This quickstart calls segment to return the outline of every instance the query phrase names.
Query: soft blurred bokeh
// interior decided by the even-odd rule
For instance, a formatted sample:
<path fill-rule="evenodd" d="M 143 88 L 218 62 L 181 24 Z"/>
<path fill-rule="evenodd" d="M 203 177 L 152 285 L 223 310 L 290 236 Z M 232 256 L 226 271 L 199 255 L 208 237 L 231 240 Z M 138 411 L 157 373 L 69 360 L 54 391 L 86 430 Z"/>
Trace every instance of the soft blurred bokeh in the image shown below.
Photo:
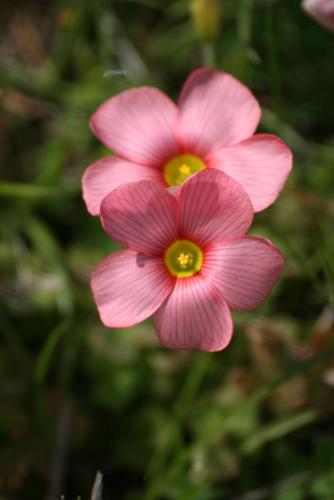
<path fill-rule="evenodd" d="M 302 12 L 299 0 L 207 0 L 205 8 L 187 0 L 99 0 L 5 1 L 1 2 L 0 141 L 1 166 L 0 199 L 0 500 L 24 500 L 89 499 L 97 469 L 104 474 L 103 499 L 264 500 L 334 499 L 334 143 L 334 36 Z M 235 314 L 235 337 L 226 351 L 214 354 L 168 351 L 160 348 L 150 321 L 130 330 L 108 330 L 100 324 L 89 287 L 90 272 L 99 261 L 117 247 L 101 230 L 99 220 L 87 214 L 81 196 L 81 176 L 88 163 L 107 153 L 88 129 L 88 117 L 105 98 L 134 85 L 156 85 L 175 99 L 187 73 L 205 63 L 232 73 L 251 87 L 264 109 L 260 130 L 280 135 L 291 147 L 295 156 L 294 171 L 284 192 L 274 206 L 257 216 L 252 232 L 272 239 L 282 250 L 287 261 L 284 276 L 260 309 L 248 314 Z M 205 19 L 219 5 L 221 16 Z M 190 13 L 203 12 L 194 24 Z"/>

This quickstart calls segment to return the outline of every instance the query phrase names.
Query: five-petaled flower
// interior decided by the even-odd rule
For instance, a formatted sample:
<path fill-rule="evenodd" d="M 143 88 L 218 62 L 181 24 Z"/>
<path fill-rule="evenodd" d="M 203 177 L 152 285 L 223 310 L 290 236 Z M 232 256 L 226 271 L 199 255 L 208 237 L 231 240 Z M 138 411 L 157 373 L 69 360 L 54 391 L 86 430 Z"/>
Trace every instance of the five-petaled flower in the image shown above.
<path fill-rule="evenodd" d="M 177 107 L 167 96 L 157 89 L 149 87 L 133 88 L 111 98 L 101 105 L 91 118 L 90 125 L 96 136 L 117 155 L 100 159 L 87 168 L 83 178 L 84 198 L 89 212 L 93 215 L 99 215 L 102 199 L 111 191 L 121 185 L 138 180 L 151 180 L 166 187 L 180 184 L 195 173 L 207 168 L 221 170 L 241 184 L 250 197 L 255 212 L 262 210 L 275 201 L 289 174 L 292 164 L 291 150 L 278 137 L 268 134 L 254 134 L 260 120 L 260 106 L 250 90 L 231 75 L 208 68 L 201 68 L 193 72 L 184 84 Z"/>
<path fill-rule="evenodd" d="M 92 275 L 92 289 L 102 322 L 109 327 L 129 327 L 153 315 L 156 328 L 161 344 L 169 348 L 185 348 L 215 351 L 224 349 L 231 340 L 233 327 L 230 310 L 248 311 L 255 308 L 268 295 L 283 269 L 283 258 L 278 250 L 267 239 L 245 235 L 253 220 L 254 211 L 249 197 L 239 183 L 223 173 L 213 169 L 207 169 L 189 179 L 172 193 L 153 180 L 144 180 L 120 186 L 105 197 L 101 205 L 101 220 L 107 235 L 129 248 L 117 252 L 103 260 Z"/>

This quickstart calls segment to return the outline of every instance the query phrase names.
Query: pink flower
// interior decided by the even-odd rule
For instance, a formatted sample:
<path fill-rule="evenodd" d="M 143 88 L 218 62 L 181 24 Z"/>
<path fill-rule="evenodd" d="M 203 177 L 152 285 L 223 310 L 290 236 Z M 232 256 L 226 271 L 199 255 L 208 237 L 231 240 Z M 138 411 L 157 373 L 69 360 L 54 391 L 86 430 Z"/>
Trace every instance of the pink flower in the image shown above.
<path fill-rule="evenodd" d="M 330 29 L 330 30 L 334 31 L 334 0 L 304 0 L 302 5 L 303 5 L 304 10 L 308 12 L 311 16 L 323 25 Z"/>
<path fill-rule="evenodd" d="M 125 183 L 141 180 L 152 180 L 165 187 L 180 184 L 190 176 L 206 167 L 221 170 L 241 184 L 250 197 L 255 211 L 261 211 L 275 201 L 286 180 L 292 167 L 292 152 L 278 137 L 267 134 L 254 134 L 260 120 L 260 108 L 258 102 L 248 89 L 231 75 L 208 68 L 202 68 L 193 72 L 184 84 L 177 107 L 169 98 L 156 88 L 146 87 L 134 88 L 109 99 L 99 107 L 90 120 L 91 129 L 101 141 L 118 155 L 100 159 L 88 167 L 83 178 L 83 192 L 88 211 L 93 215 L 98 215 L 103 198 L 112 190 Z"/>
<path fill-rule="evenodd" d="M 230 310 L 248 311 L 256 307 L 267 296 L 283 269 L 283 258 L 278 250 L 267 239 L 244 235 L 252 223 L 253 209 L 249 198 L 241 186 L 230 177 L 214 169 L 207 169 L 188 180 L 173 194 L 154 181 L 146 180 L 122 185 L 104 198 L 101 207 L 101 220 L 107 235 L 129 248 L 117 252 L 103 260 L 93 274 L 91 285 L 101 320 L 107 327 L 124 328 L 138 323 L 153 315 L 161 345 L 174 349 L 201 349 L 207 351 L 223 350 L 231 340 L 233 328 Z"/>

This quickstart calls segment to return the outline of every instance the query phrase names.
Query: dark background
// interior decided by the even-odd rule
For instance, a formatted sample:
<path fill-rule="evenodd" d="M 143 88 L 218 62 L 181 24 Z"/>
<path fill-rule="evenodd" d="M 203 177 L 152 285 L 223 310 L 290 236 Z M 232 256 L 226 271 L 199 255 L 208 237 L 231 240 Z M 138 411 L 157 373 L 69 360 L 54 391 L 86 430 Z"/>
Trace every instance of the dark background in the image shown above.
<path fill-rule="evenodd" d="M 55 1 L 5 1 L 1 3 L 0 140 L 1 169 L 0 204 L 0 499 L 5 500 L 74 499 L 88 499 L 97 469 L 104 473 L 104 499 L 256 500 L 266 498 L 277 500 L 332 499 L 334 488 L 334 311 L 334 118 L 334 35 L 305 15 L 298 0 L 221 0 L 222 13 L 219 34 L 212 44 L 202 41 L 191 20 L 189 0 L 99 0 Z M 104 99 L 134 85 L 156 85 L 175 99 L 188 72 L 206 63 L 230 72 L 250 86 L 264 108 L 260 130 L 280 135 L 291 147 L 295 155 L 294 171 L 284 192 L 273 207 L 257 215 L 252 233 L 271 238 L 283 251 L 286 261 L 285 273 L 269 298 L 256 312 L 235 315 L 235 336 L 227 350 L 215 354 L 168 351 L 160 348 L 150 321 L 126 331 L 108 330 L 100 324 L 89 287 L 89 274 L 99 261 L 117 247 L 102 231 L 99 221 L 87 214 L 81 196 L 81 177 L 86 165 L 107 152 L 88 130 L 88 117 Z"/>

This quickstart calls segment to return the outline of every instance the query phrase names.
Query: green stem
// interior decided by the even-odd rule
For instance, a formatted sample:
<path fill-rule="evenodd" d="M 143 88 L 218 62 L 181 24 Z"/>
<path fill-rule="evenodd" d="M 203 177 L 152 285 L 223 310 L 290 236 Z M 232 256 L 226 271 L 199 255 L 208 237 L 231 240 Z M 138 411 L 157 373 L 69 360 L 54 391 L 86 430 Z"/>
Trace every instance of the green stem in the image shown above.
<path fill-rule="evenodd" d="M 166 468 L 169 463 L 179 463 L 179 456 L 183 457 L 183 445 L 182 434 L 184 423 L 189 417 L 193 403 L 195 399 L 208 367 L 212 356 L 208 353 L 200 352 L 195 355 L 191 366 L 185 381 L 181 389 L 178 397 L 175 403 L 173 415 L 176 417 L 173 423 L 174 427 L 171 433 L 172 438 L 167 446 L 160 448 L 154 455 L 148 468 L 148 473 L 153 479 L 144 500 L 151 500 L 158 497 L 162 485 L 166 483 L 166 476 L 162 484 L 161 479 L 162 473 Z M 174 474 L 174 468 L 173 466 L 170 474 Z"/>
<path fill-rule="evenodd" d="M 267 42 L 269 74 L 270 79 L 271 91 L 273 97 L 275 101 L 275 107 L 279 118 L 282 119 L 282 112 L 283 108 L 282 101 L 281 80 L 280 75 L 281 73 L 278 59 L 276 38 L 275 33 L 273 10 L 272 0 L 269 0 L 267 9 Z"/>
<path fill-rule="evenodd" d="M 203 44 L 202 48 L 203 60 L 205 66 L 208 66 L 214 68 L 216 65 L 216 61 L 214 45 L 213 43 L 208 42 L 204 44 Z"/>
<path fill-rule="evenodd" d="M 201 383 L 203 379 L 209 364 L 210 358 L 211 360 L 209 353 L 200 352 L 195 355 L 195 358 L 189 372 L 175 405 L 175 411 L 181 422 L 185 420 L 190 410 Z"/>
<path fill-rule="evenodd" d="M 74 186 L 65 186 L 54 188 L 49 187 L 30 184 L 11 182 L 0 182 L 0 198 L 12 198 L 27 199 L 32 200 L 37 199 L 54 198 L 63 197 L 76 192 L 77 188 Z"/>
<path fill-rule="evenodd" d="M 60 190 L 43 186 L 39 186 L 28 184 L 8 182 L 0 182 L 0 197 L 15 198 L 33 199 L 38 198 L 47 198 L 51 196 L 58 196 L 62 193 Z"/>

